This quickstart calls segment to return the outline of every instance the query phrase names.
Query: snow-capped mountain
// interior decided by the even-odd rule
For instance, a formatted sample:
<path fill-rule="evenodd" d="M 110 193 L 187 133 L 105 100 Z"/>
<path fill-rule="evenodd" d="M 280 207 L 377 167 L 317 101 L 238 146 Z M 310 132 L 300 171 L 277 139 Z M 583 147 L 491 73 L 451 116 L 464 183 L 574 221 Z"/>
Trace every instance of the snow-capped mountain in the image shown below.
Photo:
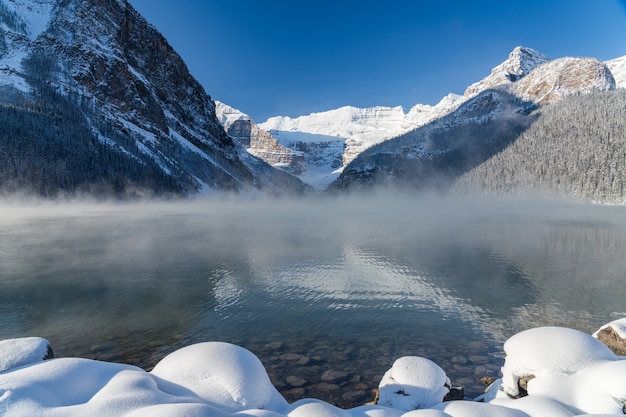
<path fill-rule="evenodd" d="M 288 139 L 294 141 L 306 134 L 312 135 L 307 142 L 312 143 L 316 139 L 327 142 L 330 137 L 345 141 L 345 148 L 341 156 L 341 166 L 327 165 L 327 172 L 320 184 L 336 177 L 354 160 L 367 149 L 391 139 L 401 137 L 414 130 L 452 113 L 465 103 L 486 91 L 494 89 L 505 90 L 529 103 L 548 104 L 575 93 L 615 89 L 615 81 L 606 65 L 593 58 L 573 58 L 567 57 L 553 60 L 533 49 L 520 46 L 513 49 L 506 60 L 492 69 L 489 75 L 468 87 L 462 96 L 450 94 L 434 106 L 418 104 L 405 113 L 401 107 L 385 107 L 357 108 L 348 106 L 298 117 L 275 116 L 260 124 L 259 127 L 270 132 L 281 142 Z M 624 61 L 616 60 L 609 63 L 615 71 L 622 67 Z M 335 152 L 342 152 L 338 146 Z"/>
<path fill-rule="evenodd" d="M 199 83 L 192 77 L 183 61 L 158 31 L 136 12 L 126 0 L 0 0 L 0 88 L 3 92 L 0 116 L 22 134 L 21 141 L 6 127 L 1 140 L 3 153 L 12 157 L 0 160 L 0 189 L 20 192 L 26 186 L 29 192 L 47 195 L 82 192 L 103 194 L 156 193 L 192 194 L 214 190 L 241 190 L 261 188 L 275 190 L 302 190 L 306 187 L 294 177 L 275 169 L 247 152 L 227 135 L 215 115 L 215 104 Z M 24 126 L 32 125 L 41 141 L 33 140 Z M 17 162 L 22 159 L 40 161 L 35 166 Z M 8 115 L 9 108 L 18 115 Z"/>
<path fill-rule="evenodd" d="M 226 131 L 228 135 L 245 147 L 249 153 L 263 160 L 274 167 L 297 176 L 304 171 L 304 159 L 301 152 L 297 152 L 282 145 L 269 133 L 259 128 L 250 117 L 239 110 L 225 104 L 216 100 L 216 114 L 218 119 Z"/>
<path fill-rule="evenodd" d="M 522 100 L 513 94 L 504 90 L 490 89 L 477 94 L 466 100 L 454 111 L 428 124 L 417 128 L 400 136 L 380 143 L 365 150 L 345 168 L 339 177 L 331 184 L 330 189 L 337 190 L 386 184 L 407 185 L 420 189 L 445 187 L 459 174 L 478 165 L 507 146 L 513 139 L 515 134 L 525 129 L 533 120 L 531 113 L 534 104 Z"/>
<path fill-rule="evenodd" d="M 30 88 L 24 77 L 21 66 L 22 62 L 28 55 L 32 44 L 47 27 L 52 17 L 53 10 L 57 2 L 56 0 L 17 0 L 13 1 L 0 1 L 0 85 L 9 85 L 13 86 L 21 91 L 28 92 Z"/>
<path fill-rule="evenodd" d="M 338 175 L 337 168 L 341 167 L 341 158 L 345 145 L 343 140 L 337 137 L 298 132 L 289 132 L 275 131 L 276 137 L 269 132 L 261 129 L 253 122 L 249 116 L 239 110 L 216 100 L 216 112 L 218 119 L 230 136 L 245 147 L 248 151 L 276 168 L 281 169 L 292 174 L 305 183 L 318 190 L 324 190 Z"/>
<path fill-rule="evenodd" d="M 451 94 L 442 99 L 436 106 L 417 104 L 405 113 L 401 106 L 393 107 L 378 106 L 369 108 L 359 108 L 347 106 L 336 109 L 293 118 L 286 116 L 278 116 L 270 118 L 259 125 L 262 129 L 272 132 L 297 132 L 334 137 L 345 140 L 346 148 L 342 158 L 343 165 L 347 164 L 363 150 L 377 143 L 404 133 L 448 113 L 458 105 L 462 97 Z"/>
<path fill-rule="evenodd" d="M 260 124 L 259 127 L 268 131 L 286 146 L 293 148 L 306 148 L 305 158 L 315 161 L 307 172 L 299 177 L 310 185 L 312 180 L 317 188 L 324 188 L 329 184 L 341 173 L 342 169 L 367 148 L 426 124 L 452 111 L 465 99 L 461 96 L 449 94 L 436 105 L 416 104 L 406 114 L 401 106 L 393 107 L 380 106 L 368 108 L 360 108 L 347 106 L 336 109 L 293 118 L 286 116 L 275 116 Z M 313 154 L 319 150 L 322 154 Z"/>
<path fill-rule="evenodd" d="M 383 142 L 364 151 L 346 167 L 330 188 L 339 189 L 376 184 L 400 183 L 419 188 L 428 187 L 448 187 L 458 176 L 479 166 L 507 147 L 542 114 L 534 110 L 540 106 L 558 102 L 568 97 L 576 97 L 580 93 L 601 92 L 615 90 L 616 86 L 613 76 L 606 65 L 593 58 L 563 58 L 552 60 L 527 48 L 516 48 L 504 63 L 494 68 L 489 76 L 469 87 L 461 104 L 453 111 L 427 125 L 415 129 L 400 136 Z M 560 155 L 554 155 L 543 162 L 559 160 Z"/>
<path fill-rule="evenodd" d="M 563 98 L 574 94 L 613 90 L 617 87 L 612 74 L 606 65 L 594 58 L 580 58 L 566 57 L 547 62 L 537 67 L 526 76 L 515 83 L 514 88 L 516 94 L 526 100 L 541 104 L 553 103 Z"/>
<path fill-rule="evenodd" d="M 626 56 L 622 56 L 624 57 L 617 58 L 604 62 L 611 72 L 618 88 L 626 88 Z"/>
<path fill-rule="evenodd" d="M 548 57 L 530 48 L 518 46 L 511 52 L 506 60 L 492 69 L 490 74 L 481 80 L 469 86 L 465 91 L 464 96 L 471 96 L 495 87 L 513 83 L 527 75 L 534 69 L 540 65 L 549 61 Z"/>

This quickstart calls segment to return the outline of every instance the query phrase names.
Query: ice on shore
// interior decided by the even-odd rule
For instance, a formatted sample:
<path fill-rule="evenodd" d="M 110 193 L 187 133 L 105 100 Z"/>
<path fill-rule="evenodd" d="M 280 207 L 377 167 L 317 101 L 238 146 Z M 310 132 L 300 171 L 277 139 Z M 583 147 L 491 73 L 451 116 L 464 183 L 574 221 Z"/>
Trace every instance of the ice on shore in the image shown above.
<path fill-rule="evenodd" d="M 102 416 L 146 417 L 150 416 L 183 417 L 471 417 L 559 417 L 624 415 L 626 396 L 626 359 L 615 355 L 591 336 L 574 330 L 555 327 L 542 327 L 522 332 L 509 339 L 504 346 L 506 355 L 502 378 L 494 383 L 479 401 L 470 400 L 442 402 L 450 382 L 444 371 L 428 359 L 414 356 L 399 358 L 381 381 L 379 404 L 342 409 L 317 399 L 303 399 L 289 404 L 273 386 L 260 360 L 251 352 L 241 347 L 223 342 L 205 342 L 185 347 L 165 357 L 149 373 L 135 366 L 77 358 L 63 358 L 43 360 L 47 356 L 48 342 L 40 338 L 11 339 L 0 342 L 0 415 L 6 417 L 40 416 L 63 417 Z M 524 389 L 528 395 L 514 399 L 524 393 L 519 389 L 520 377 L 529 377 Z"/>

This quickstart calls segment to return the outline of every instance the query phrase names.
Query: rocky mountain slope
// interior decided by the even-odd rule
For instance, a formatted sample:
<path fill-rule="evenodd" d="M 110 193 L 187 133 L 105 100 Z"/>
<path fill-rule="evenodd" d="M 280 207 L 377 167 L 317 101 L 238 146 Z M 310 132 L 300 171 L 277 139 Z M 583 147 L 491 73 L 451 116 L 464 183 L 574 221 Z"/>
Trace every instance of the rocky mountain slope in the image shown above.
<path fill-rule="evenodd" d="M 518 46 L 512 51 L 504 62 L 493 68 L 490 74 L 481 80 L 469 86 L 465 91 L 464 96 L 471 96 L 495 87 L 514 83 L 528 74 L 534 69 L 540 65 L 550 61 L 550 58 L 530 48 Z"/>
<path fill-rule="evenodd" d="M 385 141 L 364 151 L 346 167 L 331 187 L 336 190 L 375 184 L 400 183 L 419 188 L 430 187 L 447 188 L 466 172 L 476 169 L 510 146 L 541 117 L 544 107 L 581 93 L 585 93 L 616 90 L 616 84 L 611 72 L 605 64 L 590 58 L 565 58 L 550 60 L 528 48 L 516 48 L 505 62 L 493 69 L 489 76 L 468 88 L 466 98 L 456 110 L 438 120 L 393 139 Z M 604 119 L 594 119 L 595 127 L 599 128 Z M 565 141 L 567 136 L 561 131 L 560 140 Z M 626 175 L 623 169 L 618 175 Z M 560 155 L 551 155 L 558 160 Z"/>
<path fill-rule="evenodd" d="M 423 126 L 392 139 L 380 143 L 364 151 L 344 169 L 340 176 L 328 187 L 335 191 L 379 185 L 389 185 L 408 186 L 421 190 L 433 188 L 444 189 L 461 174 L 479 165 L 509 145 L 518 134 L 530 126 L 535 118 L 532 111 L 534 107 L 533 103 L 522 100 L 514 94 L 501 90 L 492 89 L 484 91 L 465 101 L 453 112 Z"/>
<path fill-rule="evenodd" d="M 329 137 L 345 141 L 345 149 L 336 148 L 337 154 L 334 159 L 341 158 L 341 165 L 327 165 L 326 181 L 341 177 L 333 187 L 340 183 L 347 184 L 354 182 L 345 178 L 354 174 L 359 163 L 349 164 L 370 148 L 380 150 L 386 146 L 374 146 L 394 139 L 387 147 L 392 148 L 398 143 L 395 138 L 404 143 L 407 137 L 415 136 L 412 131 L 453 113 L 465 103 L 473 100 L 485 91 L 496 89 L 510 93 L 525 102 L 540 105 L 552 103 L 574 94 L 615 89 L 626 70 L 623 58 L 604 63 L 592 58 L 579 58 L 567 57 L 553 60 L 533 49 L 519 46 L 515 48 L 504 62 L 493 68 L 489 75 L 468 87 L 463 96 L 451 94 L 445 97 L 436 106 L 416 105 L 406 113 L 399 107 L 378 107 L 361 109 L 352 107 L 345 107 L 295 118 L 276 116 L 258 125 L 269 132 L 280 141 L 289 138 L 297 138 L 307 134 L 327 142 Z M 309 148 L 309 152 L 315 152 L 315 148 Z"/>
<path fill-rule="evenodd" d="M 274 167 L 285 171 L 296 176 L 302 173 L 304 169 L 304 158 L 301 153 L 287 148 L 280 143 L 268 132 L 259 128 L 249 116 L 236 109 L 216 100 L 216 114 L 218 119 L 228 135 L 247 149 L 249 153 L 263 160 Z"/>
<path fill-rule="evenodd" d="M 225 133 L 215 114 L 215 104 L 202 87 L 191 75 L 183 61 L 160 34 L 124 0 L 3 0 L 0 5 L 0 87 L 3 92 L 0 108 L 0 118 L 21 122 L 5 124 L 0 134 L 3 153 L 11 157 L 0 159 L 0 190 L 7 192 L 19 191 L 47 195 L 86 193 L 102 195 L 155 194 L 188 195 L 215 190 L 239 191 L 257 189 L 302 191 L 306 188 L 300 181 L 254 157 Z"/>
<path fill-rule="evenodd" d="M 405 113 L 401 106 L 393 107 L 380 106 L 369 108 L 359 108 L 347 106 L 336 109 L 293 118 L 282 116 L 273 117 L 258 125 L 263 129 L 273 133 L 278 132 L 284 133 L 295 132 L 332 137 L 345 141 L 345 149 L 341 156 L 343 166 L 347 165 L 361 152 L 371 146 L 425 124 L 455 109 L 462 100 L 461 96 L 451 94 L 443 98 L 436 106 L 417 104 Z"/>

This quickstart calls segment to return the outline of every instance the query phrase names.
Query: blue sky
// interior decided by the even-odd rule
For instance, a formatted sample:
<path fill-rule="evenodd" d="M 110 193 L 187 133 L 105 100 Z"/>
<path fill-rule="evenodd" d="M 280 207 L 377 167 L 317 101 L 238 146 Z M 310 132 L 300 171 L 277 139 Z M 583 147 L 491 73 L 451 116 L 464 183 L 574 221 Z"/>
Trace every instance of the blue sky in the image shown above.
<path fill-rule="evenodd" d="M 434 104 L 451 91 L 460 95 L 468 85 L 488 75 L 491 69 L 506 59 L 510 51 L 518 45 L 529 46 L 552 58 L 567 56 L 591 56 L 606 60 L 626 55 L 626 0 L 527 0 L 523 1 L 391 0 L 130 0 L 131 4 L 165 36 L 211 96 L 245 112 L 259 123 L 274 115 L 298 116 L 348 105 L 360 107 L 401 105 L 406 110 L 417 103 Z"/>

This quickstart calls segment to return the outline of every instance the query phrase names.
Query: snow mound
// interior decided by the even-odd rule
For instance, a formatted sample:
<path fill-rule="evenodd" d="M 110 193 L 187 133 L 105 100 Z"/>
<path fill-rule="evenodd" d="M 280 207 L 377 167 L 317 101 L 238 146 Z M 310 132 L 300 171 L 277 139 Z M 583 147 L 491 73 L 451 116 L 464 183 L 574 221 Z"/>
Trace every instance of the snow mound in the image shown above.
<path fill-rule="evenodd" d="M 0 341 L 0 373 L 5 371 L 51 358 L 52 354 L 48 340 L 38 337 L 28 337 L 26 338 L 11 339 Z"/>
<path fill-rule="evenodd" d="M 565 375 L 572 374 L 595 362 L 605 360 L 616 360 L 617 358 L 607 347 L 592 336 L 576 330 L 558 327 L 540 327 L 521 332 L 508 339 L 503 346 L 506 354 L 505 362 L 502 368 L 502 390 L 510 396 L 515 397 L 519 395 L 518 380 L 525 376 L 556 375 Z"/>
<path fill-rule="evenodd" d="M 152 370 L 151 374 L 164 380 L 175 383 L 177 387 L 172 390 L 169 385 L 164 385 L 159 388 L 176 396 L 180 393 L 179 386 L 187 389 L 203 401 L 217 405 L 230 411 L 242 411 L 248 409 L 282 408 L 288 405 L 272 384 L 263 365 L 255 355 L 242 347 L 222 342 L 206 342 L 185 347 L 174 352 L 162 359 Z"/>
<path fill-rule="evenodd" d="M 406 411 L 427 408 L 442 402 L 450 387 L 450 380 L 439 366 L 426 358 L 414 356 L 408 356 L 397 359 L 392 366 L 384 375 L 379 385 L 379 404 Z"/>

